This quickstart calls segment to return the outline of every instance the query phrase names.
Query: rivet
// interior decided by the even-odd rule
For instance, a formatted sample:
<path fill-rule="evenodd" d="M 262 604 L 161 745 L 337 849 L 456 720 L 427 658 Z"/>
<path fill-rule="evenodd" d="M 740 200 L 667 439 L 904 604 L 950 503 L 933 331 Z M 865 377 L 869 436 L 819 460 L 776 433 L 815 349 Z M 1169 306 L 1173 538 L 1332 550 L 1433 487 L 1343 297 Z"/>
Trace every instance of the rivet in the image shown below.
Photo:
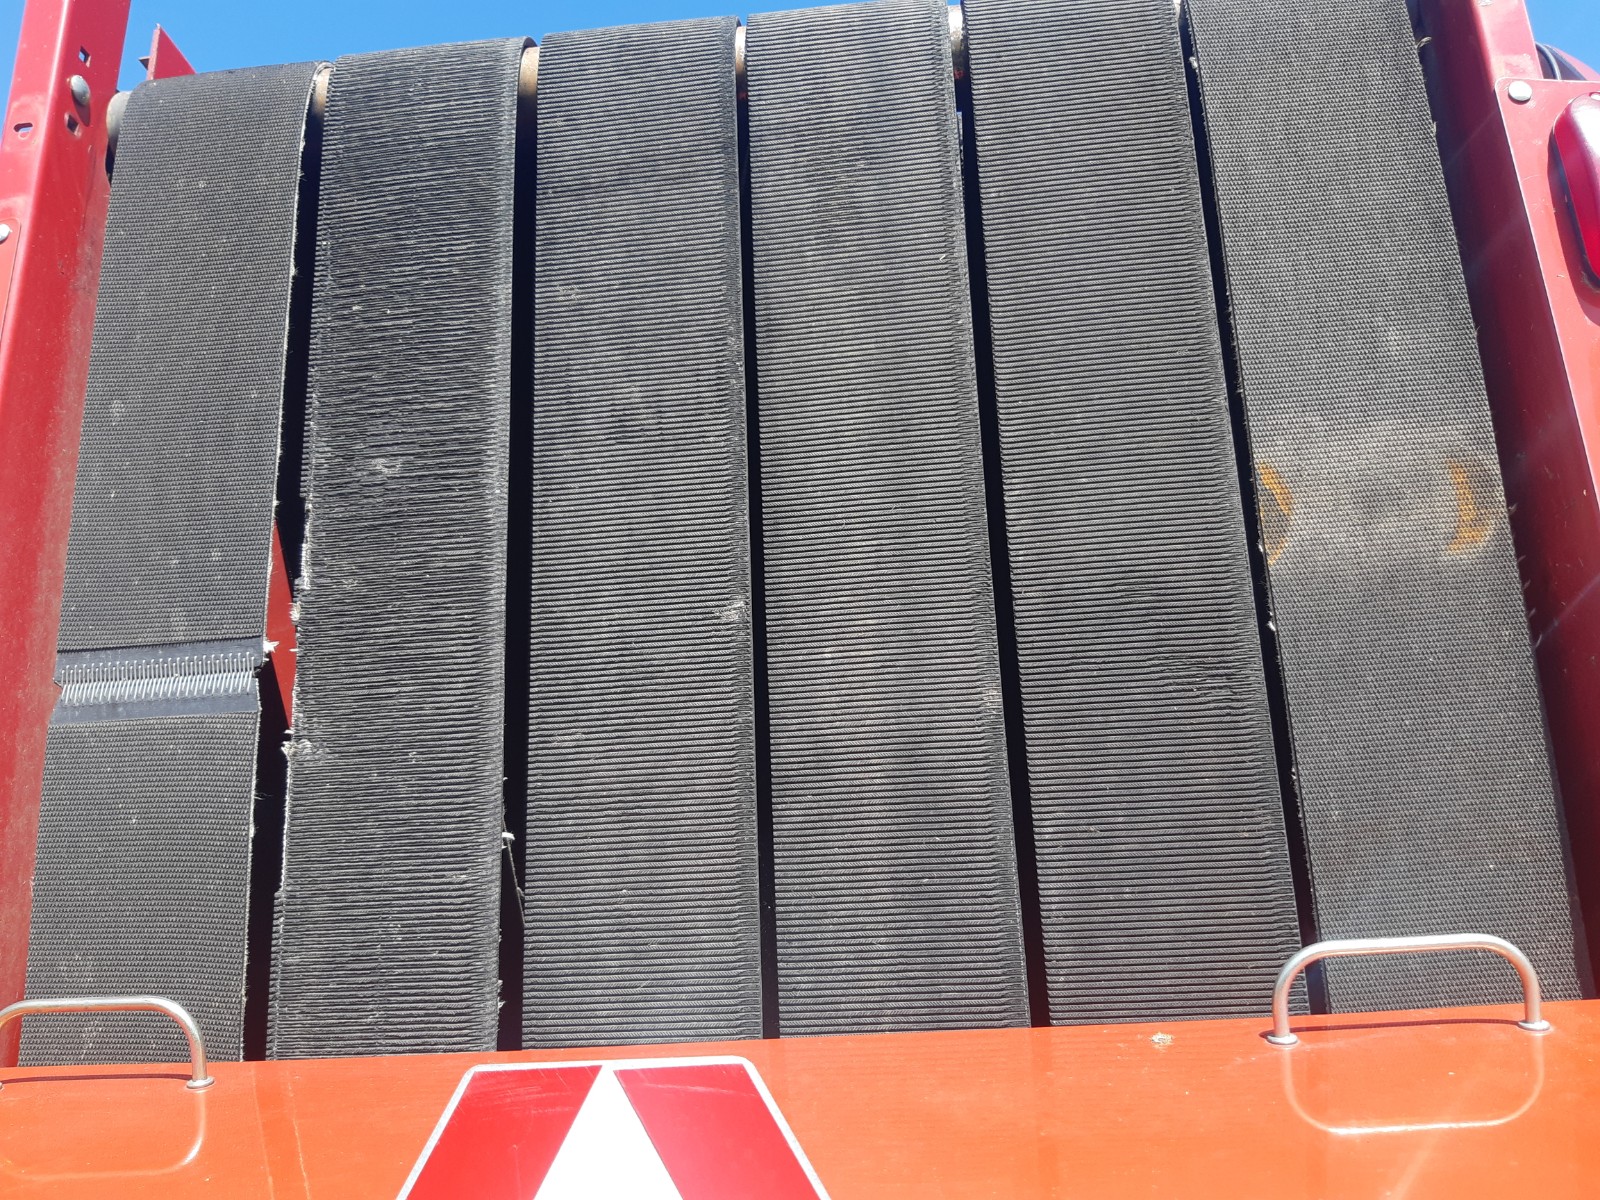
<path fill-rule="evenodd" d="M 73 75 L 69 80 L 69 88 L 74 102 L 80 106 L 86 109 L 90 106 L 91 96 L 90 88 L 86 79 L 80 75 Z"/>
<path fill-rule="evenodd" d="M 1507 86 L 1507 94 L 1512 101 L 1521 104 L 1527 103 L 1532 100 L 1534 94 L 1531 86 L 1528 82 L 1521 80 L 1514 80 Z"/>
<path fill-rule="evenodd" d="M 0 243 L 3 243 L 9 239 L 13 231 L 11 225 L 4 223 L 0 223 Z"/>

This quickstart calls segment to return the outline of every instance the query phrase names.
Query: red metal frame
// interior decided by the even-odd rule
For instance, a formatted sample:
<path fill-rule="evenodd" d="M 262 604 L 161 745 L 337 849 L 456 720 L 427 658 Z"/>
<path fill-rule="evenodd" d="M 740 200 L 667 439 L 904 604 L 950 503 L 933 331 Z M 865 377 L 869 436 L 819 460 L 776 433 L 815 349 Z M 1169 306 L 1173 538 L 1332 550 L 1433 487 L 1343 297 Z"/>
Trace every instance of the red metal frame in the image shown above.
<path fill-rule="evenodd" d="M 1600 745 L 1589 715 L 1600 711 L 1600 508 L 1596 456 L 1600 451 L 1600 289 L 1583 276 L 1581 247 L 1552 150 L 1552 128 L 1574 100 L 1595 91 L 1595 83 L 1544 81 L 1522 0 L 1421 0 L 1423 18 L 1449 99 L 1439 114 L 1447 171 L 1458 199 L 1457 216 L 1503 456 L 1556 758 L 1571 826 L 1575 864 L 1591 930 L 1600 935 Z M 21 996 L 24 981 L 33 849 L 70 506 L 107 197 L 105 110 L 114 90 L 129 0 L 28 0 L 0 151 L 0 221 L 12 229 L 0 252 L 0 608 L 7 636 L 0 638 L 0 1004 Z M 289 584 L 275 536 L 267 618 L 275 671 L 286 713 L 292 700 L 294 641 Z M 147 62 L 151 79 L 187 73 L 194 68 L 158 26 Z M 80 109 L 68 85 L 74 74 L 88 80 L 91 104 Z M 1533 98 L 1518 104 L 1506 91 L 1508 79 L 1526 80 Z"/>
<path fill-rule="evenodd" d="M 1572 101 L 1595 90 L 1595 83 L 1543 80 L 1534 36 L 1521 0 L 1424 0 L 1422 11 L 1425 35 L 1448 100 L 1436 114 L 1493 411 L 1555 760 L 1568 821 L 1576 880 L 1591 940 L 1591 956 L 1600 962 L 1600 740 L 1594 724 L 1600 709 L 1600 399 L 1600 291 L 1585 275 L 1582 253 L 1552 142 L 1553 126 Z"/>
<path fill-rule="evenodd" d="M 270 681 L 277 689 L 285 722 L 292 723 L 294 683 L 297 659 L 297 633 L 292 610 L 292 593 L 279 534 L 275 525 L 273 532 L 267 611 L 268 670 L 263 672 L 263 683 Z"/>
<path fill-rule="evenodd" d="M 0 283 L 6 298 L 0 334 L 0 613 L 5 633 L 0 639 L 0 1005 L 21 997 L 25 980 L 33 859 L 47 720 L 56 695 L 51 681 L 84 390 L 108 194 L 106 108 L 115 90 L 130 0 L 30 0 L 25 9 L 4 129 L 0 131 L 0 219 L 12 232 L 0 248 Z M 89 105 L 81 106 L 73 98 L 70 81 L 76 75 L 88 81 Z M 0 1047 L 0 1062 L 14 1054 L 15 1032 Z"/>

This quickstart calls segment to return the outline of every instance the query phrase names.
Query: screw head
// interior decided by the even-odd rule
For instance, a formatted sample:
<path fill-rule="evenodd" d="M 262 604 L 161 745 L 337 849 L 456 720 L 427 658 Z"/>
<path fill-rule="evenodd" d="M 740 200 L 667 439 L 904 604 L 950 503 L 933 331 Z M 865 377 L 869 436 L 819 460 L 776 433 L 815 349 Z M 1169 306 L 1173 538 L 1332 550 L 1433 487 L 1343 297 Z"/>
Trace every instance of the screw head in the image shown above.
<path fill-rule="evenodd" d="M 0 243 L 3 243 L 9 239 L 13 231 L 11 226 L 6 223 L 0 223 Z"/>
<path fill-rule="evenodd" d="M 86 79 L 80 75 L 73 75 L 69 80 L 69 88 L 74 102 L 80 106 L 86 109 L 90 106 L 91 96 L 90 88 Z"/>
<path fill-rule="evenodd" d="M 1528 82 L 1521 80 L 1514 80 L 1507 86 L 1507 94 L 1513 102 L 1521 104 L 1528 103 L 1533 97 L 1533 89 Z"/>

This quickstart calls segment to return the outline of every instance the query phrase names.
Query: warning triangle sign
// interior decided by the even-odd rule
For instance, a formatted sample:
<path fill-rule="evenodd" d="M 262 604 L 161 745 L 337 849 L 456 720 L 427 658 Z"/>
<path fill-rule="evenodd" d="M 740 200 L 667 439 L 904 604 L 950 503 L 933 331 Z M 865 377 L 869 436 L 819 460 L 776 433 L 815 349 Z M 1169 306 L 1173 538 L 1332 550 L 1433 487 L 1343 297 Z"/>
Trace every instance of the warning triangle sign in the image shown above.
<path fill-rule="evenodd" d="M 826 1193 L 754 1068 L 746 1059 L 709 1057 L 475 1067 L 465 1074 L 399 1196 L 404 1200 L 747 1200 L 827 1200 Z"/>
<path fill-rule="evenodd" d="M 537 1200 L 587 1200 L 599 1196 L 631 1197 L 637 1200 L 680 1200 L 680 1194 L 636 1112 L 630 1104 L 614 1072 L 605 1072 L 596 1080 L 535 1196 Z"/>

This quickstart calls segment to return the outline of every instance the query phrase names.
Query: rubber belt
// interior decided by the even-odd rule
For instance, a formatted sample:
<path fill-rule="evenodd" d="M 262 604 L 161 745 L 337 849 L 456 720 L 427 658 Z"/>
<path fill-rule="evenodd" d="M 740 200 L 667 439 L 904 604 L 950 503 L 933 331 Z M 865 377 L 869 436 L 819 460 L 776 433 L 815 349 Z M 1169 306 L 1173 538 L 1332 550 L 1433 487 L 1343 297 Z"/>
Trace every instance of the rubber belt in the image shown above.
<path fill-rule="evenodd" d="M 259 710 L 255 672 L 261 663 L 302 146 L 315 63 L 176 78 L 143 84 L 129 97 L 118 153 L 105 245 L 69 543 L 56 675 L 62 691 L 49 732 L 34 883 L 26 992 L 32 996 L 155 993 L 180 1001 L 198 1020 L 213 1058 L 238 1059 L 242 1051 L 253 798 Z M 23 1062 L 148 1062 L 187 1059 L 184 1037 L 165 1019 L 125 1013 L 30 1019 L 21 1039 Z"/>
<path fill-rule="evenodd" d="M 1054 1023 L 1238 1015 L 1266 1011 L 1277 967 L 1300 946 L 1297 917 L 1238 480 L 1176 10 L 1170 0 L 970 0 L 964 5 L 1020 694 L 1050 1013 Z"/>
<path fill-rule="evenodd" d="M 274 948 L 269 1051 L 275 1057 L 489 1049 L 495 1045 L 503 769 L 504 637 L 513 210 L 520 39 L 351 56 L 335 65 L 326 110 L 312 330 L 305 494 L 308 512 L 299 605 L 298 655 L 282 882 Z"/>
<path fill-rule="evenodd" d="M 525 906 L 525 1046 L 752 1038 L 762 1032 L 737 114 L 733 18 L 552 35 L 541 45 L 539 82 L 530 688 Z"/>
<path fill-rule="evenodd" d="M 1549 996 L 1574 997 L 1578 989 L 1560 826 L 1485 390 L 1422 72 L 1403 0 L 1342 0 L 1330 5 L 1284 5 L 1275 0 L 1191 0 L 1189 9 L 1210 150 L 1234 335 L 1320 937 L 1481 932 L 1507 937 L 1531 955 Z M 1511 972 L 1485 955 L 1340 960 L 1326 974 L 1336 1011 L 1511 1000 L 1519 986 Z"/>
<path fill-rule="evenodd" d="M 890 0 L 751 18 L 747 41 L 749 145 L 771 789 L 778 1021 L 782 1034 L 1016 1025 L 1029 1019 L 992 594 L 948 17 L 937 0 Z"/>

